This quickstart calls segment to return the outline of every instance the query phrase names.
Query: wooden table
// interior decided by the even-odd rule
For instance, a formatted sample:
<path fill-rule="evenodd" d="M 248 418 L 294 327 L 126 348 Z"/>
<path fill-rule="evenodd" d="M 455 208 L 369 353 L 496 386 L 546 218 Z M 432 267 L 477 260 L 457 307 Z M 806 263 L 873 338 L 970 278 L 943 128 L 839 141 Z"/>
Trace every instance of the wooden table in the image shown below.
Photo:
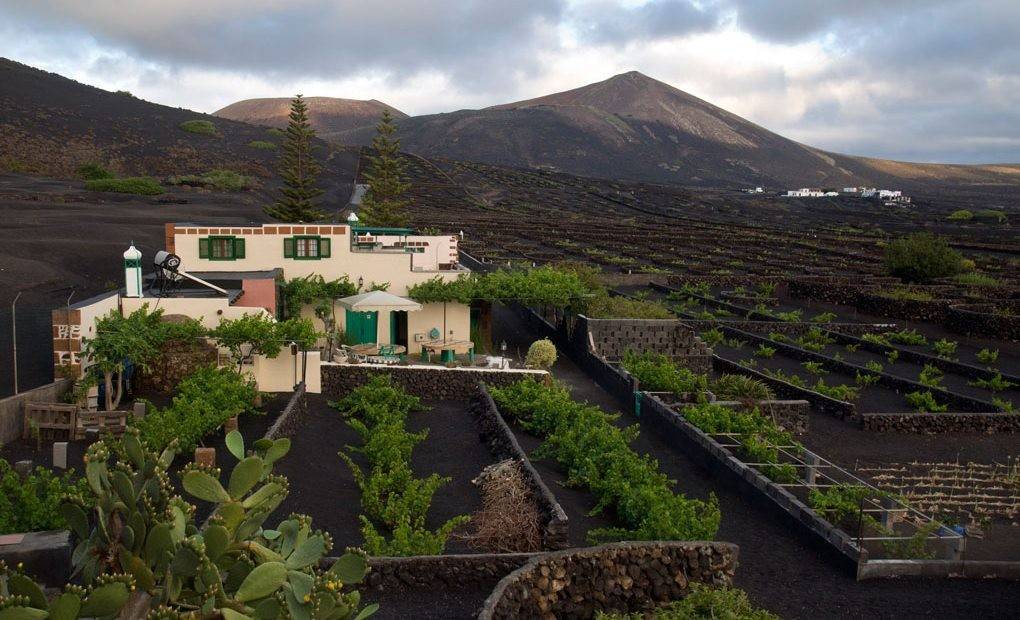
<path fill-rule="evenodd" d="M 365 343 L 356 345 L 349 346 L 349 350 L 358 355 L 371 356 L 379 355 L 382 347 L 387 346 L 391 348 L 393 354 L 398 355 L 404 354 L 407 350 L 405 346 L 399 345 L 389 345 L 374 343 Z"/>
<path fill-rule="evenodd" d="M 437 352 L 441 354 L 441 362 L 447 362 L 454 361 L 455 355 L 461 353 L 466 353 L 473 361 L 474 343 L 469 340 L 430 340 L 422 343 L 422 355 L 423 361 L 428 361 L 428 357 L 430 353 Z"/>

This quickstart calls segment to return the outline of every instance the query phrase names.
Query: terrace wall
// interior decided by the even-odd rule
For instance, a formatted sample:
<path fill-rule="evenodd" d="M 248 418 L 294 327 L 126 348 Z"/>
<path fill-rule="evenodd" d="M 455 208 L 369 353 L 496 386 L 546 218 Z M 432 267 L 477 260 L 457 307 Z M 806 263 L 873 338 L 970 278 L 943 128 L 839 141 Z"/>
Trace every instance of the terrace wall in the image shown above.
<path fill-rule="evenodd" d="M 1020 304 L 1014 304 L 1012 315 L 993 313 L 994 304 L 961 304 L 951 306 L 946 313 L 946 324 L 948 328 L 956 332 L 968 335 L 978 335 L 983 337 L 1003 339 L 1015 341 L 1020 340 L 1020 317 L 1016 312 Z"/>
<path fill-rule="evenodd" d="M 394 383 L 411 394 L 427 400 L 469 400 L 475 396 L 478 382 L 500 386 L 508 385 L 529 377 L 541 379 L 549 374 L 545 371 L 525 369 L 503 370 L 469 367 L 455 368 L 416 365 L 346 364 L 322 363 L 321 368 L 322 394 L 330 398 L 338 398 L 367 383 L 375 376 L 385 375 L 391 377 Z"/>
<path fill-rule="evenodd" d="M 862 429 L 872 431 L 888 431 L 931 434 L 936 433 L 960 432 L 1005 433 L 1020 432 L 1020 414 L 996 412 L 992 413 L 911 413 L 866 413 L 860 415 Z"/>
<path fill-rule="evenodd" d="M 641 319 L 594 319 L 579 315 L 574 330 L 574 340 L 588 336 L 593 353 L 607 360 L 621 360 L 627 351 L 638 352 L 653 352 L 666 355 L 679 364 L 699 373 L 707 373 L 711 366 L 711 350 L 702 342 L 693 329 L 677 320 Z"/>
<path fill-rule="evenodd" d="M 785 381 L 774 378 L 721 357 L 715 356 L 713 362 L 715 370 L 721 373 L 740 374 L 749 375 L 765 383 L 779 397 L 791 399 L 802 399 L 807 401 L 824 412 L 842 419 L 852 419 L 856 417 L 856 407 L 851 403 L 837 400 L 814 391 L 791 384 Z"/>
<path fill-rule="evenodd" d="M 483 606 L 478 620 L 529 618 L 591 617 L 600 611 L 636 612 L 645 611 L 659 604 L 680 598 L 689 593 L 690 583 L 697 582 L 719 585 L 731 585 L 739 549 L 731 543 L 708 542 L 662 541 L 641 543 L 615 543 L 592 548 L 575 549 L 537 556 L 501 580 Z"/>
<path fill-rule="evenodd" d="M 24 427 L 24 412 L 26 403 L 61 402 L 63 397 L 73 386 L 73 380 L 65 378 L 60 378 L 51 383 L 28 390 L 15 395 L 0 399 L 0 444 L 10 443 L 20 438 Z"/>
<path fill-rule="evenodd" d="M 471 404 L 470 411 L 474 415 L 484 441 L 492 454 L 499 459 L 512 459 L 521 463 L 526 480 L 543 521 L 543 546 L 548 549 L 564 549 L 569 547 L 568 534 L 568 518 L 565 512 L 532 464 L 498 409 L 484 384 L 479 383 L 476 396 Z"/>
<path fill-rule="evenodd" d="M 898 326 L 894 323 L 875 324 L 871 323 L 826 323 L 738 320 L 721 319 L 713 320 L 690 319 L 684 318 L 683 322 L 691 327 L 699 333 L 712 328 L 719 324 L 754 333 L 765 333 L 774 332 L 793 337 L 800 337 L 813 328 L 837 331 L 844 334 L 860 335 L 878 330 L 894 330 Z"/>
<path fill-rule="evenodd" d="M 299 383 L 295 388 L 293 394 L 286 405 L 265 435 L 266 439 L 275 439 L 294 436 L 302 424 L 308 410 L 305 383 Z"/>
<path fill-rule="evenodd" d="M 776 484 L 755 469 L 744 464 L 730 452 L 656 398 L 649 396 L 643 400 L 642 423 L 667 440 L 673 449 L 694 459 L 711 472 L 737 487 L 749 499 L 773 510 L 792 527 L 803 533 L 812 544 L 830 554 L 851 574 L 856 574 L 858 561 L 867 558 L 867 552 L 858 548 L 851 537 L 819 516 L 799 499 L 784 488 Z"/>

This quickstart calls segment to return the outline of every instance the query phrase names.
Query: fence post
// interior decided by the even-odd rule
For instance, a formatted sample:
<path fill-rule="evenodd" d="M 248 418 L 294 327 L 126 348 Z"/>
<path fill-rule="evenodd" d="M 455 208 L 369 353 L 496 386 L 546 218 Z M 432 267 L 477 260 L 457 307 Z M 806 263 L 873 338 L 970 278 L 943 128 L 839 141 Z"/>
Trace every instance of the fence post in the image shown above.
<path fill-rule="evenodd" d="M 803 476 L 805 484 L 809 486 L 814 486 L 816 483 L 818 471 L 818 467 L 820 464 L 820 457 L 813 452 L 805 450 L 804 460 L 805 464 L 805 470 Z"/>

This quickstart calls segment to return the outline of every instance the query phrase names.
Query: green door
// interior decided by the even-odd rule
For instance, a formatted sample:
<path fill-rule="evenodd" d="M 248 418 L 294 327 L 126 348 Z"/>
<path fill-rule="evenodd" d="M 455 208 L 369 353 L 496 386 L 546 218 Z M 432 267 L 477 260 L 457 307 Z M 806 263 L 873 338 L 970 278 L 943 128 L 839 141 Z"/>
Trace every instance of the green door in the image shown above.
<path fill-rule="evenodd" d="M 347 341 L 352 344 L 377 343 L 377 332 L 378 312 L 357 312 L 348 310 L 346 313 L 346 331 Z"/>

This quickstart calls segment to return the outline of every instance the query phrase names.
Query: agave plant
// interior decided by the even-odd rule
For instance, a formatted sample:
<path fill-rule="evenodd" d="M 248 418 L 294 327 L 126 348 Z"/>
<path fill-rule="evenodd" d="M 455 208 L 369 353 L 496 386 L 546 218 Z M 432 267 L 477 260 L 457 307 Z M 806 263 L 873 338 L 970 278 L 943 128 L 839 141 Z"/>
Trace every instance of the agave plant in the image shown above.
<path fill-rule="evenodd" d="M 174 618 L 188 612 L 196 617 L 232 620 L 280 618 L 339 620 L 366 618 L 377 610 L 377 605 L 360 608 L 360 593 L 345 587 L 360 582 L 368 569 L 364 554 L 349 550 L 325 571 L 318 566 L 334 546 L 328 533 L 311 529 L 311 518 L 294 514 L 271 530 L 263 524 L 288 494 L 287 479 L 272 474 L 273 464 L 290 450 L 289 439 L 259 440 L 248 453 L 240 433 L 233 431 L 227 437 L 227 448 L 237 461 L 224 488 L 218 469 L 189 464 L 180 476 L 187 495 L 214 504 L 210 519 L 200 526 L 194 522 L 195 507 L 175 494 L 166 471 L 174 459 L 176 446 L 172 445 L 158 455 L 144 448 L 135 429 L 129 429 L 116 451 L 124 457 L 109 465 L 111 449 L 104 440 L 91 445 L 86 455 L 86 477 L 94 497 L 92 502 L 69 498 L 60 509 L 80 541 L 71 557 L 76 574 L 80 573 L 86 583 L 102 584 L 80 595 L 82 610 L 98 592 L 112 599 L 107 586 L 121 583 L 126 594 L 109 602 L 109 613 L 83 615 L 112 616 L 125 606 L 132 609 L 131 617 Z M 24 618 L 73 618 L 77 615 L 56 615 L 47 610 L 45 597 L 33 597 L 31 608 L 40 613 Z"/>

